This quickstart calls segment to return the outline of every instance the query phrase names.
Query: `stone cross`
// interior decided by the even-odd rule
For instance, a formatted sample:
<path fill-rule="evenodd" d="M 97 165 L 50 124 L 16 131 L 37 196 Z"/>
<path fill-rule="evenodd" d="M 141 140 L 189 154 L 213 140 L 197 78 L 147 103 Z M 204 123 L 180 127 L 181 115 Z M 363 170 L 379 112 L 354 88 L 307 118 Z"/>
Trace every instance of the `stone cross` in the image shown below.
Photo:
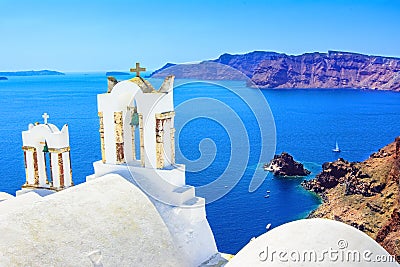
<path fill-rule="evenodd" d="M 136 77 L 140 77 L 140 72 L 142 71 L 146 71 L 146 68 L 144 68 L 140 67 L 140 63 L 136 63 L 136 68 L 132 68 L 131 67 L 130 72 L 136 72 Z"/>
<path fill-rule="evenodd" d="M 44 124 L 48 124 L 48 121 L 47 121 L 49 117 L 50 116 L 46 113 L 45 112 L 42 116 L 44 120 Z"/>

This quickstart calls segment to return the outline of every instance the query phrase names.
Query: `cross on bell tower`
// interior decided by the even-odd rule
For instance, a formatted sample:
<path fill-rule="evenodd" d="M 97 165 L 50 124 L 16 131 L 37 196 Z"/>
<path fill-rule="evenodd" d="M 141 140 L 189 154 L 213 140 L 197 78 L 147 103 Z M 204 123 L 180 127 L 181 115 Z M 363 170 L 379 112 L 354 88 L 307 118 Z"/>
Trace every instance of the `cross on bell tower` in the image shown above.
<path fill-rule="evenodd" d="M 146 71 L 146 68 L 144 68 L 140 67 L 140 63 L 137 62 L 136 64 L 136 68 L 132 68 L 131 67 L 130 72 L 136 72 L 136 77 L 140 77 L 140 72 L 142 71 Z"/>
<path fill-rule="evenodd" d="M 42 117 L 44 120 L 44 124 L 48 124 L 48 120 L 49 116 L 47 113 L 44 113 L 42 116 Z"/>

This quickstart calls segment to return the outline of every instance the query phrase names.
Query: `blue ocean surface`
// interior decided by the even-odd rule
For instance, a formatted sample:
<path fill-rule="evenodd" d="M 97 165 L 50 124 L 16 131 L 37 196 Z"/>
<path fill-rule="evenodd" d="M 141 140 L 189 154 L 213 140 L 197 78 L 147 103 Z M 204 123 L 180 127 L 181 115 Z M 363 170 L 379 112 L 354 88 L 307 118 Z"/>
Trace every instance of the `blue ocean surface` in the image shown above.
<path fill-rule="evenodd" d="M 180 123 L 179 105 L 194 98 L 207 98 L 216 99 L 232 108 L 246 127 L 248 135 L 243 137 L 243 145 L 248 141 L 250 152 L 249 156 L 243 154 L 243 160 L 248 160 L 247 167 L 237 185 L 222 198 L 207 205 L 207 216 L 216 239 L 219 251 L 235 254 L 253 237 L 264 233 L 266 225 L 270 223 L 275 227 L 287 222 L 303 218 L 320 204 L 319 198 L 303 189 L 300 184 L 304 178 L 281 178 L 268 175 L 260 187 L 254 192 L 249 192 L 249 185 L 255 170 L 260 169 L 267 159 L 259 159 L 261 142 L 258 126 L 253 113 L 255 109 L 271 109 L 275 121 L 276 133 L 276 153 L 286 151 L 292 154 L 296 160 L 303 162 L 312 173 L 307 179 L 311 178 L 321 170 L 321 163 L 342 157 L 352 161 L 364 161 L 371 153 L 391 142 L 400 134 L 400 93 L 375 91 L 315 89 L 309 90 L 262 90 L 262 94 L 269 103 L 269 107 L 261 100 L 259 105 L 248 106 L 227 88 L 238 88 L 244 92 L 255 89 L 247 88 L 242 81 L 224 81 L 222 86 L 207 82 L 185 82 L 174 90 L 174 98 L 176 109 L 176 125 Z M 104 73 L 90 73 L 58 76 L 9 77 L 9 81 L 0 81 L 0 117 L 4 118 L 0 131 L 0 191 L 14 194 L 25 181 L 22 146 L 21 132 L 27 129 L 29 123 L 43 122 L 41 115 L 46 112 L 50 115 L 49 122 L 61 128 L 65 122 L 69 124 L 73 179 L 76 184 L 84 182 L 86 176 L 93 173 L 92 163 L 100 159 L 99 121 L 97 115 L 97 94 L 107 92 L 107 81 Z M 218 115 L 221 111 L 218 105 L 208 104 L 204 107 L 195 107 L 187 111 L 194 119 L 187 123 L 181 128 L 176 141 L 182 155 L 177 152 L 177 163 L 204 157 L 214 158 L 210 166 L 200 171 L 191 171 L 191 165 L 187 165 L 188 171 L 186 175 L 187 184 L 201 186 L 210 183 L 226 171 L 232 174 L 242 171 L 234 167 L 226 170 L 232 153 L 243 153 L 243 151 L 231 151 L 230 134 L 238 126 L 228 120 L 223 122 L 200 116 L 205 107 L 209 113 Z M 213 140 L 216 149 L 215 155 L 212 150 L 200 149 L 199 144 L 205 139 Z M 337 141 L 342 151 L 339 155 L 331 151 Z M 158 86 L 162 81 L 149 79 Z M 122 76 L 117 79 L 126 79 L 130 76 Z"/>

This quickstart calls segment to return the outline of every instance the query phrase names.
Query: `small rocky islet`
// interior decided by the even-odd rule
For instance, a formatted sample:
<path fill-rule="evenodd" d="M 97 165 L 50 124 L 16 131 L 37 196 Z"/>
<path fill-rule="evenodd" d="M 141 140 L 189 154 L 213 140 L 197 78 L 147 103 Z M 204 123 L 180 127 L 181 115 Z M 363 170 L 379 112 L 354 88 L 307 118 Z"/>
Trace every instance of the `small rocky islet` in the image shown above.
<path fill-rule="evenodd" d="M 41 70 L 37 71 L 31 70 L 29 71 L 23 71 L 5 72 L 0 72 L 0 76 L 7 78 L 4 76 L 37 76 L 54 75 L 64 75 L 66 74 L 61 72 L 49 70 Z"/>
<path fill-rule="evenodd" d="M 264 165 L 264 170 L 272 172 L 275 176 L 306 176 L 312 173 L 308 170 L 304 168 L 303 164 L 300 163 L 294 160 L 293 156 L 286 152 L 283 152 L 279 155 L 275 155 L 273 159 L 268 163 Z"/>

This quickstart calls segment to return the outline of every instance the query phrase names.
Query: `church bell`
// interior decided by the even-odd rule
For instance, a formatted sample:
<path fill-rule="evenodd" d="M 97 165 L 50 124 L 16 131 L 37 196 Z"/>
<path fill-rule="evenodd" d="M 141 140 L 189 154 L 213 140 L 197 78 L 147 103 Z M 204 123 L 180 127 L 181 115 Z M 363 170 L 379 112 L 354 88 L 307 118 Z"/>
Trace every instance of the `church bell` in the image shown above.
<path fill-rule="evenodd" d="M 132 115 L 132 117 L 130 125 L 133 126 L 138 126 L 139 124 L 139 116 L 136 110 L 135 111 Z"/>
<path fill-rule="evenodd" d="M 42 152 L 47 153 L 49 152 L 47 144 L 47 143 L 46 141 Z"/>

